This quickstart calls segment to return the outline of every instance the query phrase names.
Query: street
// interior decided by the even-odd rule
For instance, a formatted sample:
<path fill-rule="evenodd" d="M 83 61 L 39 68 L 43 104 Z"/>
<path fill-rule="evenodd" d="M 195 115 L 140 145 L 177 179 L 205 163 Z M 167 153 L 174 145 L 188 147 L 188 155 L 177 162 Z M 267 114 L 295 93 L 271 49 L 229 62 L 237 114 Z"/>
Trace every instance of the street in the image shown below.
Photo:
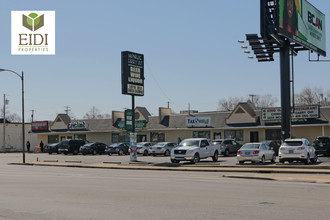
<path fill-rule="evenodd" d="M 4 162 L 7 154 L 1 154 L 0 185 L 0 219 L 176 219 L 305 219 L 316 218 L 321 219 L 328 219 L 329 212 L 327 207 L 330 194 L 330 186 L 326 184 L 318 184 L 239 179 L 223 178 L 224 173 L 202 172 L 182 172 L 130 170 L 94 169 L 82 168 L 30 166 L 8 165 Z M 16 154 L 14 158 L 20 159 L 21 154 Z"/>

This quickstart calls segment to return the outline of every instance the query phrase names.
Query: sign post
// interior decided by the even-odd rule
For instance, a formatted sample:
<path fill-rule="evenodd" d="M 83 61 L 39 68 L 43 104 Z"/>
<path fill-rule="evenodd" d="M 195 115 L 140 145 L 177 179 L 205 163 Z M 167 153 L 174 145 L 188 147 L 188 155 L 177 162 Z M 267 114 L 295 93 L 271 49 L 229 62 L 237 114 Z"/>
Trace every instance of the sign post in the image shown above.
<path fill-rule="evenodd" d="M 131 154 L 130 161 L 137 161 L 137 149 L 136 147 L 137 133 L 135 133 L 135 111 L 134 113 L 135 105 L 135 96 L 144 96 L 144 55 L 128 51 L 124 51 L 121 53 L 122 83 L 122 94 L 131 95 L 132 97 L 132 105 L 131 114 L 127 116 L 128 110 L 125 111 L 125 126 L 126 130 L 131 130 L 134 135 L 130 135 L 130 156 Z M 127 119 L 131 119 L 131 128 L 128 123 Z"/>

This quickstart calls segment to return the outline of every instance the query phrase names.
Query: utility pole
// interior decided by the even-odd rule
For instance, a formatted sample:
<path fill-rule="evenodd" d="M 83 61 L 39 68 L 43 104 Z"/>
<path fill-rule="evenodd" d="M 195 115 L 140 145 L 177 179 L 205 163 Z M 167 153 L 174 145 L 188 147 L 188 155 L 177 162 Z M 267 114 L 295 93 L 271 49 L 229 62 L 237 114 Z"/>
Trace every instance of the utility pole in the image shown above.
<path fill-rule="evenodd" d="M 6 107 L 5 109 L 6 103 L 6 98 L 4 93 L 4 100 L 3 115 L 3 144 L 4 152 L 6 152 L 6 143 L 5 139 L 6 135 L 5 129 L 6 127 Z"/>
<path fill-rule="evenodd" d="M 69 106 L 63 106 L 67 109 L 64 110 L 66 113 L 68 115 L 70 111 L 71 111 Z"/>
<path fill-rule="evenodd" d="M 29 110 L 32 112 L 31 117 L 31 122 L 33 122 L 34 114 L 34 112 L 37 110 Z"/>

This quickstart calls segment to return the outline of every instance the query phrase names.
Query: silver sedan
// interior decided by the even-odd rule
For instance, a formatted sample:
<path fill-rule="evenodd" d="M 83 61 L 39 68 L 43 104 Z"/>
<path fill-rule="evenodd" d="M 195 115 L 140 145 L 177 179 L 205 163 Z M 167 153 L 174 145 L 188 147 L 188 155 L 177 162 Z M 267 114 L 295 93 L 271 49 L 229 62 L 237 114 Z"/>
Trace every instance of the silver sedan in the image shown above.
<path fill-rule="evenodd" d="M 262 164 L 265 164 L 265 161 L 270 160 L 271 162 L 275 162 L 276 156 L 276 155 L 273 149 L 266 144 L 265 142 L 260 142 L 262 143 L 247 143 L 242 146 L 237 152 L 237 159 L 240 164 L 242 164 L 246 161 L 251 161 L 252 163 L 259 162 Z"/>

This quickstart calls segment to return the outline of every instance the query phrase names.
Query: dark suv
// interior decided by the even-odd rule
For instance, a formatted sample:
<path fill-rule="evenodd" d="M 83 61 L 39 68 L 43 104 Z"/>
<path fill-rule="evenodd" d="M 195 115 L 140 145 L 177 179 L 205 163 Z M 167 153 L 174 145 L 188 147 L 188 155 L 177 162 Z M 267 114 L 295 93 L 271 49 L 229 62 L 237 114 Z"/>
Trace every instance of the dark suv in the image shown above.
<path fill-rule="evenodd" d="M 323 136 L 319 136 L 321 137 L 318 137 L 314 140 L 313 145 L 315 149 L 315 152 L 317 155 L 322 154 L 328 156 L 330 156 L 330 137 Z"/>
<path fill-rule="evenodd" d="M 79 153 L 80 146 L 82 146 L 86 144 L 86 141 L 82 140 L 64 140 L 60 142 L 58 149 L 59 153 L 64 153 L 66 156 L 69 153 L 73 153 L 75 155 Z"/>

